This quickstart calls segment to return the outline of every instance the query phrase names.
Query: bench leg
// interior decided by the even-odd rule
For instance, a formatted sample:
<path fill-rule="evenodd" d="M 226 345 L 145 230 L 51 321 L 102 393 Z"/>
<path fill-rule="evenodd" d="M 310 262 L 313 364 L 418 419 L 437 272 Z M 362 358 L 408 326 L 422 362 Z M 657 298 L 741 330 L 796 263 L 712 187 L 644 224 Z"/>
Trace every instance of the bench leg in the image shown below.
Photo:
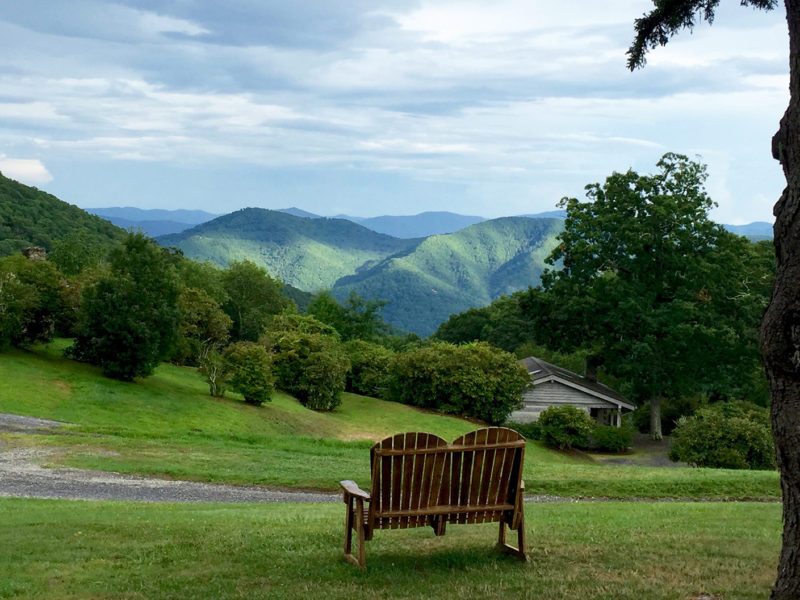
<path fill-rule="evenodd" d="M 506 524 L 503 520 L 499 524 L 498 548 L 503 552 L 515 556 L 521 560 L 528 561 L 528 557 L 526 551 L 524 519 L 520 519 L 517 530 L 518 542 L 518 547 L 515 548 L 506 543 Z"/>
<path fill-rule="evenodd" d="M 344 550 L 344 558 L 355 565 L 362 569 L 366 569 L 365 558 L 365 534 L 363 518 L 364 510 L 364 502 L 359 498 L 355 498 L 355 507 L 353 507 L 353 499 L 351 498 L 347 505 L 346 528 Z M 358 541 L 358 549 L 357 556 L 352 555 L 352 536 L 353 528 L 355 528 Z"/>

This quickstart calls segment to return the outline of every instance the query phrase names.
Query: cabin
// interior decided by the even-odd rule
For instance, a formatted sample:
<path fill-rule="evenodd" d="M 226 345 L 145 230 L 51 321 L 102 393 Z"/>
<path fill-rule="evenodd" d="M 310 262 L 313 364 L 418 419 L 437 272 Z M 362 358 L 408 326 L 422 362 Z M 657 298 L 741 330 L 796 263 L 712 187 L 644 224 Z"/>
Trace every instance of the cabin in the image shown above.
<path fill-rule="evenodd" d="M 539 413 L 551 406 L 572 405 L 584 410 L 599 424 L 620 426 L 623 412 L 635 410 L 635 406 L 627 401 L 623 396 L 611 388 L 599 382 L 590 373 L 585 377 L 534 357 L 528 357 L 519 361 L 526 369 L 530 375 L 532 384 L 523 393 L 522 399 L 523 407 L 513 412 L 509 418 L 510 422 L 525 423 L 538 420 Z"/>

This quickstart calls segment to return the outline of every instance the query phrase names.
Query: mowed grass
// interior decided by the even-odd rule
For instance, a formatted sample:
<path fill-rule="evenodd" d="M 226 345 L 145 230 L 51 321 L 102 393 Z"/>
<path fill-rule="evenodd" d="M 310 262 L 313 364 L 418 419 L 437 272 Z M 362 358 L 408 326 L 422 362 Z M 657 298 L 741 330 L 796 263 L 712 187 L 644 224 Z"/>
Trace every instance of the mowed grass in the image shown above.
<path fill-rule="evenodd" d="M 345 393 L 342 406 L 332 413 L 318 413 L 305 409 L 294 399 L 280 392 L 264 407 L 247 406 L 234 393 L 223 399 L 211 398 L 202 377 L 192 369 L 161 365 L 155 375 L 139 382 L 125 383 L 104 378 L 96 368 L 62 358 L 61 352 L 68 342 L 61 340 L 29 352 L 13 350 L 0 354 L 0 411 L 63 421 L 72 424 L 48 435 L 2 435 L 6 443 L 49 446 L 55 450 L 49 464 L 185 479 L 240 484 L 259 484 L 312 489 L 336 489 L 340 479 L 353 479 L 365 486 L 369 482 L 368 447 L 386 436 L 405 431 L 426 431 L 451 440 L 480 426 L 466 420 L 427 413 L 403 405 Z M 627 467 L 589 464 L 530 442 L 527 447 L 524 476 L 528 493 L 586 497 L 719 498 L 778 498 L 780 493 L 778 473 L 699 469 Z"/>
<path fill-rule="evenodd" d="M 327 600 L 361 598 L 492 599 L 496 598 L 599 599 L 694 599 L 698 598 L 751 599 L 767 597 L 775 575 L 780 542 L 780 505 L 767 503 L 575 503 L 526 505 L 529 563 L 523 563 L 494 550 L 497 525 L 449 526 L 446 535 L 437 539 L 429 529 L 379 531 L 367 545 L 367 572 L 362 572 L 341 559 L 344 505 L 287 505 L 151 504 L 0 499 L 0 597 L 10 599 L 167 599 L 308 598 L 321 593 Z"/>

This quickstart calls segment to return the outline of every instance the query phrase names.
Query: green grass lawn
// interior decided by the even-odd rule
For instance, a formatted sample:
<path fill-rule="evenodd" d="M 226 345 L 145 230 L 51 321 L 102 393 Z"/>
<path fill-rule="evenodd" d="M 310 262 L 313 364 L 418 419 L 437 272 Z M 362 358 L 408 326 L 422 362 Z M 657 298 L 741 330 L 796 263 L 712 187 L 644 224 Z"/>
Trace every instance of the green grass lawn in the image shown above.
<path fill-rule="evenodd" d="M 155 375 L 140 382 L 126 383 L 103 378 L 97 368 L 64 359 L 60 353 L 68 342 L 61 340 L 30 352 L 10 350 L 0 354 L 0 411 L 63 421 L 72 424 L 55 435 L 2 435 L 6 443 L 48 446 L 56 449 L 50 464 L 206 481 L 336 490 L 340 479 L 354 479 L 365 486 L 369 480 L 368 449 L 374 442 L 397 432 L 426 431 L 451 440 L 479 426 L 465 420 L 427 413 L 403 405 L 345 393 L 342 406 L 332 413 L 318 413 L 305 409 L 294 399 L 280 392 L 264 407 L 247 406 L 234 394 L 222 399 L 210 398 L 204 380 L 192 369 L 161 365 Z M 780 494 L 778 473 L 699 469 L 626 467 L 589 464 L 530 442 L 527 447 L 524 476 L 528 493 L 576 496 L 703 498 L 778 498 Z"/>
<path fill-rule="evenodd" d="M 367 546 L 367 572 L 362 572 L 341 559 L 344 505 L 285 505 L 153 504 L 0 499 L 0 599 L 160 599 L 309 598 L 323 593 L 326 600 L 361 598 L 491 599 L 500 598 L 679 600 L 710 597 L 728 600 L 766 598 L 774 578 L 780 543 L 780 505 L 772 503 L 590 503 L 530 504 L 526 506 L 529 564 L 495 551 L 496 525 L 450 526 L 445 536 L 436 539 L 429 529 L 379 531 Z"/>

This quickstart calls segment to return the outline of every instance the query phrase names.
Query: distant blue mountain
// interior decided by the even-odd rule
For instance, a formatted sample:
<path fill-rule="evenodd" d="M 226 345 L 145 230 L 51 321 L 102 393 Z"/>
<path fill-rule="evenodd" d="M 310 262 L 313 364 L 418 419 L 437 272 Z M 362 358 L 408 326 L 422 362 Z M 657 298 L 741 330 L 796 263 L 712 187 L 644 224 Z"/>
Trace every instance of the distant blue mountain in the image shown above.
<path fill-rule="evenodd" d="M 306 218 L 321 218 L 321 216 L 295 207 L 289 207 L 291 208 L 277 209 L 278 212 L 281 212 L 295 216 Z M 340 218 L 346 218 L 345 216 Z M 339 218 L 338 216 L 334 218 Z"/>
<path fill-rule="evenodd" d="M 178 233 L 195 226 L 195 224 L 168 220 L 144 220 L 140 221 L 116 217 L 109 217 L 97 215 L 117 226 L 129 230 L 140 230 L 149 236 L 154 238 L 163 235 L 174 233 Z"/>
<path fill-rule="evenodd" d="M 141 209 L 133 207 L 106 207 L 104 208 L 86 208 L 86 212 L 109 219 L 124 219 L 137 223 L 144 221 L 169 221 L 194 225 L 212 220 L 220 215 L 198 210 L 179 209 L 175 210 L 155 209 Z"/>
<path fill-rule="evenodd" d="M 416 215 L 404 216 L 383 216 L 357 219 L 350 217 L 345 217 L 377 232 L 405 239 L 419 238 L 434 235 L 453 233 L 471 225 L 486 221 L 484 217 L 462 215 L 450 212 L 424 212 Z"/>
<path fill-rule="evenodd" d="M 553 210 L 534 214 L 530 214 L 518 215 L 521 216 L 531 218 L 549 218 L 566 219 L 566 210 Z"/>
<path fill-rule="evenodd" d="M 770 222 L 754 222 L 744 225 L 723 225 L 724 228 L 733 233 L 745 236 L 754 241 L 773 239 L 773 226 Z"/>

